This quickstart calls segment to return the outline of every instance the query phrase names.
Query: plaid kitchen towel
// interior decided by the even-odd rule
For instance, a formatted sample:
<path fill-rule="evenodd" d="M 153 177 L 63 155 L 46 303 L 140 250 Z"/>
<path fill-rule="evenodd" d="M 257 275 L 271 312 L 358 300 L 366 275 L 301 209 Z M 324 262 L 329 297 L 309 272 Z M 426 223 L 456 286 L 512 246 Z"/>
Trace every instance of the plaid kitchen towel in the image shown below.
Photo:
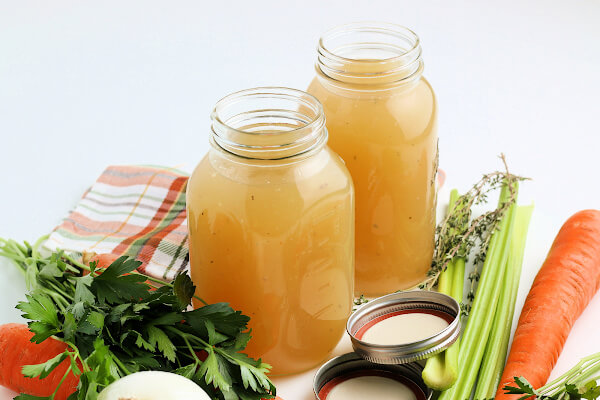
<path fill-rule="evenodd" d="M 89 190 L 84 195 L 73 211 L 51 234 L 44 246 L 52 250 L 60 249 L 75 253 L 92 252 L 131 256 L 143 262 L 140 271 L 156 278 L 170 281 L 179 273 L 187 269 L 189 260 L 188 253 L 188 234 L 186 217 L 185 196 L 186 185 L 188 178 L 187 174 L 172 168 L 145 166 L 110 166 L 102 174 Z"/>

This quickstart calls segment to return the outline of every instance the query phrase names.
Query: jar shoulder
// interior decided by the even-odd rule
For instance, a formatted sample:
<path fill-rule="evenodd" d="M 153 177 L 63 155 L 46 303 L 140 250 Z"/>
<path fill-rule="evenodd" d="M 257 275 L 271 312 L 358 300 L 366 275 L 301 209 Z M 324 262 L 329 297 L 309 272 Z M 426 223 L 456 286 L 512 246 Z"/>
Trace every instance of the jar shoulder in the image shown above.
<path fill-rule="evenodd" d="M 352 179 L 349 172 L 340 156 L 328 147 L 325 146 L 316 153 L 300 160 L 288 162 L 284 160 L 242 160 L 235 157 L 229 157 L 216 150 L 210 150 L 197 165 L 190 177 L 188 185 L 188 192 L 193 192 L 217 185 L 225 189 L 238 190 L 232 188 L 255 187 L 271 187 L 276 191 L 278 187 L 287 186 L 309 187 L 326 181 L 332 183 L 331 187 L 339 189 L 353 190 Z"/>
<path fill-rule="evenodd" d="M 430 100 L 433 104 L 433 105 L 437 112 L 437 109 L 438 104 L 437 101 L 437 96 L 433 87 L 429 81 L 424 77 L 421 77 L 420 82 L 421 87 L 423 91 L 429 95 Z"/>
<path fill-rule="evenodd" d="M 323 104 L 333 97 L 347 102 L 362 101 L 383 101 L 390 99 L 401 97 L 410 97 L 419 96 L 418 100 L 425 102 L 437 104 L 437 100 L 435 92 L 429 81 L 423 75 L 415 82 L 407 84 L 403 84 L 382 90 L 378 90 L 375 88 L 364 88 L 358 85 L 340 84 L 318 75 L 313 78 L 306 91 L 316 97 Z"/>
<path fill-rule="evenodd" d="M 330 142 L 335 150 L 340 151 L 346 146 L 339 141 L 347 141 L 351 138 L 356 138 L 356 146 L 361 146 L 365 143 L 358 140 L 365 140 L 369 143 L 380 143 L 387 146 L 394 143 L 435 141 L 437 136 L 437 102 L 434 90 L 429 82 L 422 77 L 410 87 L 403 87 L 382 91 L 357 90 L 353 91 L 340 90 L 322 77 L 317 76 L 309 86 L 308 91 L 321 101 L 326 117 L 326 122 L 330 137 Z M 348 156 L 342 152 L 342 157 Z"/>

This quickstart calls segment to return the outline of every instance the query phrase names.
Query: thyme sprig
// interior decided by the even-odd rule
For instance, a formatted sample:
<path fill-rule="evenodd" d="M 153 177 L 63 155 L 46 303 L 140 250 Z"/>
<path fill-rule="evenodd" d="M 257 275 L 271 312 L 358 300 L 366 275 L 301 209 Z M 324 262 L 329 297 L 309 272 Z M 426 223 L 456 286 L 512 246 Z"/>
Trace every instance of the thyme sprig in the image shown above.
<path fill-rule="evenodd" d="M 479 269 L 485 259 L 491 235 L 498 227 L 499 223 L 509 208 L 516 200 L 515 183 L 529 179 L 510 173 L 505 157 L 502 153 L 500 158 L 504 166 L 504 171 L 495 171 L 484 175 L 469 191 L 458 197 L 456 205 L 436 229 L 436 233 L 434 255 L 427 279 L 418 286 L 422 289 L 431 290 L 436 285 L 441 272 L 445 270 L 450 262 L 457 257 L 470 258 L 474 266 L 474 270 L 469 274 L 468 278 L 470 285 L 466 303 L 462 304 L 464 313 L 468 314 L 474 295 L 474 289 L 479 279 Z M 504 184 L 508 185 L 510 195 L 508 200 L 498 205 L 498 207 L 473 218 L 473 207 L 486 203 L 491 192 L 501 189 Z"/>

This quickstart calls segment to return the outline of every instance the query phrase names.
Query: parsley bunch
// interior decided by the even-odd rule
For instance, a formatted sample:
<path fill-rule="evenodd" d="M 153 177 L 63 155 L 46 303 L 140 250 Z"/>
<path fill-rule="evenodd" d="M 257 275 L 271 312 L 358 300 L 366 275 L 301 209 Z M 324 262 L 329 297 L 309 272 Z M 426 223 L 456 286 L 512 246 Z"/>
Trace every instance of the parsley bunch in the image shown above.
<path fill-rule="evenodd" d="M 156 288 L 147 283 L 147 277 L 136 272 L 141 263 L 126 257 L 117 258 L 107 269 L 97 270 L 94 262 L 88 268 L 60 251 L 43 258 L 37 250 L 38 243 L 33 246 L 0 239 L 0 254 L 12 259 L 25 275 L 31 291 L 17 306 L 28 321 L 29 328 L 34 334 L 32 341 L 40 343 L 52 336 L 68 345 L 67 350 L 42 364 L 25 366 L 23 372 L 25 376 L 44 378 L 66 359 L 70 360 L 70 366 L 65 374 L 73 373 L 80 378 L 78 389 L 68 400 L 95 400 L 102 389 L 119 378 L 138 371 L 151 370 L 170 371 L 187 377 L 202 387 L 214 400 L 257 400 L 274 398 L 275 388 L 267 376 L 270 366 L 241 353 L 251 337 L 247 327 L 249 318 L 224 303 L 210 304 L 192 311 L 186 311 L 196 288 L 187 274 L 177 276 L 173 283 Z M 44 398 L 21 394 L 16 400 L 53 399 L 54 395 Z"/>

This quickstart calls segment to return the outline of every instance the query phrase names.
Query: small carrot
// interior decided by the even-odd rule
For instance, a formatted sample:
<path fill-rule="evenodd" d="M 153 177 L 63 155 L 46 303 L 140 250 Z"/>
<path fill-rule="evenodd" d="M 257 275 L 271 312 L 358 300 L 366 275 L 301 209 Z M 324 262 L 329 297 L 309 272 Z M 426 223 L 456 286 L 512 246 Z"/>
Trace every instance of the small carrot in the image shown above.
<path fill-rule="evenodd" d="M 577 213 L 567 220 L 556 237 L 545 261 L 535 279 L 524 304 L 516 330 L 511 348 L 496 395 L 495 400 L 517 399 L 519 395 L 506 395 L 502 387 L 508 385 L 515 386 L 514 377 L 525 377 L 533 387 L 538 388 L 545 384 L 562 350 L 567 337 L 574 323 L 600 287 L 600 210 L 585 210 Z"/>
<path fill-rule="evenodd" d="M 22 366 L 43 363 L 68 349 L 66 344 L 51 337 L 39 344 L 34 343 L 30 341 L 33 335 L 25 324 L 8 323 L 0 326 L 0 385 L 17 392 L 37 396 L 50 396 L 55 390 L 70 364 L 68 359 L 64 360 L 61 364 L 44 379 L 25 377 L 22 373 Z M 79 379 L 70 372 L 54 397 L 55 400 L 64 400 L 77 389 Z"/>

